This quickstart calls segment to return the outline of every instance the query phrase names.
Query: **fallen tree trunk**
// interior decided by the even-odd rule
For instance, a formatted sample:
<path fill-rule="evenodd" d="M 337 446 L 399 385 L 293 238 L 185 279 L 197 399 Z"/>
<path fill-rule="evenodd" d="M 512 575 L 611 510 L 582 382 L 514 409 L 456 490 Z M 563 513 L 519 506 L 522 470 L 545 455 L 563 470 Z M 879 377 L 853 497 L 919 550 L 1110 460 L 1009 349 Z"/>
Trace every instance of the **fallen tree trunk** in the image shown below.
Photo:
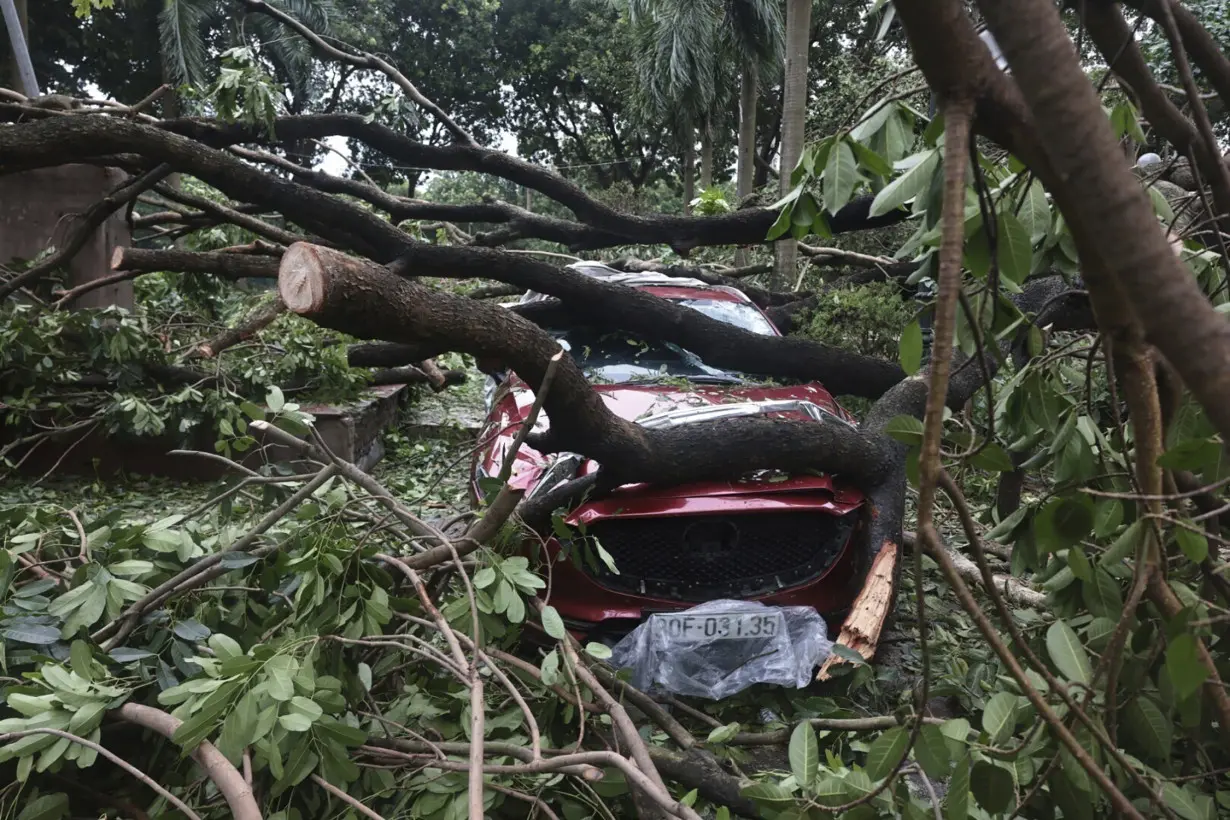
<path fill-rule="evenodd" d="M 769 465 L 804 469 L 824 460 L 832 471 L 871 480 L 882 472 L 891 451 L 881 438 L 842 426 L 760 419 L 736 419 L 699 429 L 647 430 L 610 412 L 571 358 L 562 359 L 544 407 L 551 420 L 548 432 L 529 441 L 540 453 L 564 450 L 587 453 L 602 465 L 608 487 L 645 480 L 680 484 L 700 477 L 735 476 Z M 529 321 L 497 306 L 431 290 L 397 276 L 385 268 L 317 246 L 297 242 L 283 258 L 278 288 L 289 310 L 345 333 L 468 353 L 477 357 L 501 359 L 532 387 L 540 384 L 550 360 L 560 350 L 557 342 Z M 721 434 L 728 445 L 718 452 L 704 444 L 709 436 Z"/>
<path fill-rule="evenodd" d="M 111 270 L 129 272 L 135 275 L 165 271 L 207 274 L 234 281 L 249 278 L 277 278 L 279 259 L 269 256 L 239 253 L 182 251 L 173 249 L 155 250 L 127 247 L 119 247 L 114 250 L 111 262 Z"/>

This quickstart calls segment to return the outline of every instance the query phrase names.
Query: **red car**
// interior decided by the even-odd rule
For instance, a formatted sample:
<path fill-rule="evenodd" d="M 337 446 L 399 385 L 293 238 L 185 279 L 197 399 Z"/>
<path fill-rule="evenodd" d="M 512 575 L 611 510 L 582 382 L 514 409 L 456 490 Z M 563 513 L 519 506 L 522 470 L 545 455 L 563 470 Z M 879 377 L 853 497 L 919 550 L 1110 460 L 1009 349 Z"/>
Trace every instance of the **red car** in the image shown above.
<path fill-rule="evenodd" d="M 834 633 L 858 591 L 866 568 L 854 548 L 864 496 L 825 475 L 789 476 L 762 471 L 739 481 L 704 482 L 679 486 L 629 485 L 573 511 L 566 520 L 576 531 L 572 539 L 550 538 L 545 547 L 551 566 L 550 599 L 570 630 L 591 640 L 616 640 L 652 613 L 683 609 L 714 599 L 751 599 L 771 605 L 806 605 L 826 616 Z M 709 367 L 696 356 L 670 343 L 645 343 L 621 333 L 576 327 L 552 332 L 580 366 L 614 414 L 650 427 L 682 425 L 715 418 L 754 414 L 853 425 L 854 420 L 819 383 L 775 387 L 747 375 Z M 571 269 L 639 289 L 757 334 L 781 335 L 759 308 L 738 290 L 659 274 L 627 274 L 596 263 L 575 263 Z M 513 374 L 497 374 L 488 381 L 488 414 L 473 465 L 472 492 L 480 497 L 479 480 L 499 474 L 502 460 L 533 402 L 532 390 Z M 522 446 L 510 480 L 533 496 L 598 467 L 574 453 L 546 456 Z M 545 298 L 530 292 L 521 302 Z M 546 429 L 543 413 L 536 429 Z"/>

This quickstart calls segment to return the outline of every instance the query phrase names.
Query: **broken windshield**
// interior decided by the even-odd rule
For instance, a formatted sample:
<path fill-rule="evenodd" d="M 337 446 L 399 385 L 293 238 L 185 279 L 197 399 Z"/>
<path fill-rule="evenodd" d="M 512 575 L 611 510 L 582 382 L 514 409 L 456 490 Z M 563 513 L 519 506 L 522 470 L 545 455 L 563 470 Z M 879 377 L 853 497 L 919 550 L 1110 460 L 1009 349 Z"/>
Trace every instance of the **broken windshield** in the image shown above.
<path fill-rule="evenodd" d="M 681 378 L 696 382 L 739 384 L 749 380 L 744 374 L 708 366 L 696 355 L 670 342 L 647 342 L 622 332 L 612 332 L 585 327 L 551 333 L 567 350 L 591 381 L 607 383 L 621 383 L 669 378 Z M 773 327 L 758 310 L 744 303 L 701 299 L 676 299 L 671 301 L 700 311 L 717 320 L 760 335 L 776 335 Z"/>

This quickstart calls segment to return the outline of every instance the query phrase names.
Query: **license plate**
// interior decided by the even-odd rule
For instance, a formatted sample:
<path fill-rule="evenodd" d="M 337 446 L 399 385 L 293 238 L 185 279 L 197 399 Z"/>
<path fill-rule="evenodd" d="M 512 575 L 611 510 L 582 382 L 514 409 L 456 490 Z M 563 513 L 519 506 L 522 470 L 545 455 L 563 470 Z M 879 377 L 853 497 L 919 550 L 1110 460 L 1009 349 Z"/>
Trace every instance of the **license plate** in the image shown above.
<path fill-rule="evenodd" d="M 780 612 L 765 613 L 733 613 L 706 615 L 676 614 L 660 614 L 653 616 L 662 622 L 661 628 L 670 639 L 685 642 L 707 642 L 711 641 L 774 637 L 783 630 L 783 618 Z"/>

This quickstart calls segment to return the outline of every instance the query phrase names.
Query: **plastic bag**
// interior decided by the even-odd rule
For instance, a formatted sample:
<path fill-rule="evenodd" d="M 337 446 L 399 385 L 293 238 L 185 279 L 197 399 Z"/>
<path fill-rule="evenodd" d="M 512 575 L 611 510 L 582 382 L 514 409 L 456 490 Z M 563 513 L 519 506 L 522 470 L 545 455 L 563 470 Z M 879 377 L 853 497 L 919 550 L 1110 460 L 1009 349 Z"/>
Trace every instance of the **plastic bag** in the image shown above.
<path fill-rule="evenodd" d="M 833 651 L 824 619 L 811 607 L 770 607 L 755 601 L 715 600 L 679 612 L 653 614 L 614 647 L 610 663 L 617 668 L 632 670 L 631 684 L 640 689 L 665 691 L 678 695 L 723 699 L 760 682 L 803 689 L 813 678 L 814 669 Z"/>

